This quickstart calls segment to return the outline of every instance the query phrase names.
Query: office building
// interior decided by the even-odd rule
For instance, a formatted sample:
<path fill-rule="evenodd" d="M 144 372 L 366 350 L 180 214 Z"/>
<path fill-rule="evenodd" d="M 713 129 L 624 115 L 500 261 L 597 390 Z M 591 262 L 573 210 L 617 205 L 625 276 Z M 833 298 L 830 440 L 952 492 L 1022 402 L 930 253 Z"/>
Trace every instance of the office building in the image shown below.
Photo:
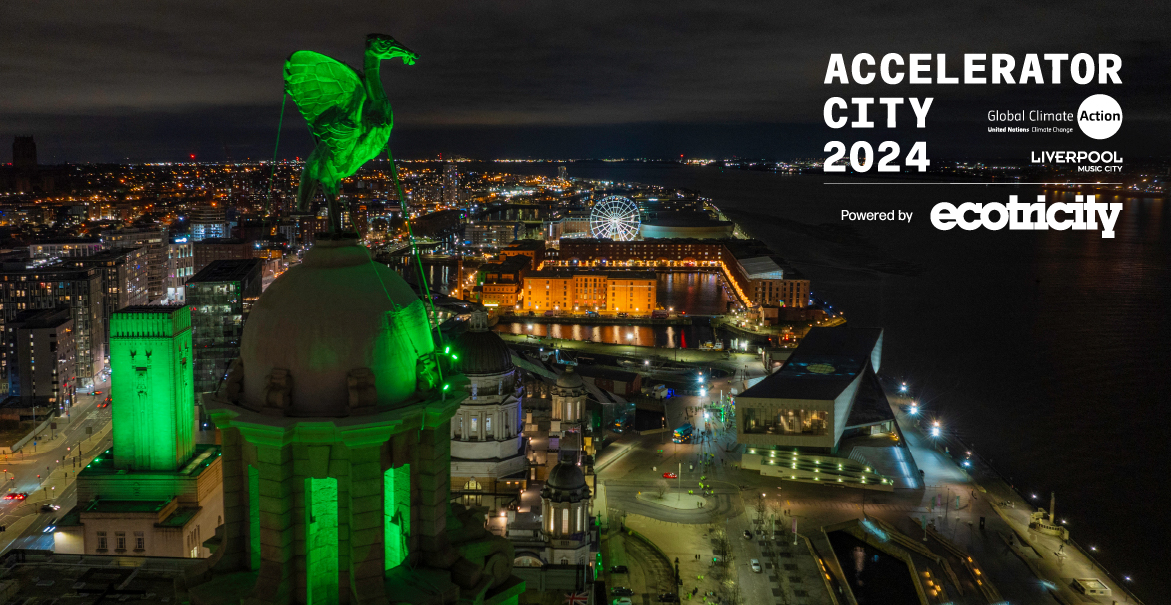
<path fill-rule="evenodd" d="M 194 273 L 200 272 L 212 262 L 218 260 L 242 260 L 256 257 L 254 253 L 256 245 L 239 238 L 211 238 L 196 242 L 193 247 L 193 269 Z"/>
<path fill-rule="evenodd" d="M 197 242 L 212 238 L 226 238 L 231 237 L 231 225 L 227 218 L 226 207 L 220 202 L 208 202 L 196 206 L 190 209 L 188 216 L 192 241 Z"/>
<path fill-rule="evenodd" d="M 197 394 L 214 392 L 225 375 L 231 362 L 239 356 L 241 336 L 247 314 L 261 293 L 261 261 L 256 259 L 214 261 L 185 283 L 186 300 L 191 309 L 194 353 L 194 389 Z"/>

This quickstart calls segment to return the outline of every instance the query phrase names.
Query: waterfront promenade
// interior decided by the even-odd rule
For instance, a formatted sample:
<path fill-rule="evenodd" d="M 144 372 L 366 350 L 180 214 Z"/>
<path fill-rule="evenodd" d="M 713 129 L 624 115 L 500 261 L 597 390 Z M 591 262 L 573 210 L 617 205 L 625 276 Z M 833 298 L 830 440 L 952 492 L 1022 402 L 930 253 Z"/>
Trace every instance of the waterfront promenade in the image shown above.
<path fill-rule="evenodd" d="M 628 526 L 649 540 L 673 563 L 678 556 L 686 589 L 716 590 L 710 563 L 713 553 L 709 530 L 723 528 L 732 542 L 738 583 L 747 603 L 830 603 L 832 590 L 816 583 L 822 577 L 802 562 L 803 539 L 794 548 L 790 529 L 795 522 L 800 535 L 812 540 L 819 556 L 833 559 L 820 528 L 866 516 L 883 522 L 917 542 L 924 537 L 923 520 L 934 526 L 923 545 L 938 554 L 965 553 L 1007 603 L 1027 604 L 1139 602 L 1073 544 L 1065 544 L 1027 529 L 1029 504 L 980 463 L 967 470 L 945 449 L 896 408 L 900 400 L 890 395 L 912 455 L 923 474 L 925 487 L 882 493 L 824 485 L 788 482 L 737 468 L 740 457 L 733 433 L 713 422 L 717 439 L 701 444 L 667 444 L 663 435 L 622 435 L 599 455 L 597 469 L 599 485 L 595 508 L 612 530 L 624 516 Z M 768 552 L 780 546 L 763 535 L 744 540 L 739 534 L 755 527 L 755 501 L 760 493 L 779 515 L 776 524 L 783 534 L 788 567 L 781 576 L 768 568 Z M 700 480 L 714 490 L 701 509 L 687 510 L 655 505 L 637 493 L 655 490 L 663 472 L 682 470 L 680 480 L 669 480 L 671 491 L 696 489 Z M 702 407 L 710 398 L 691 396 L 667 400 L 668 423 L 674 425 L 687 421 L 702 426 Z M 604 574 L 609 586 L 625 586 L 651 594 L 662 582 L 653 569 L 641 570 L 636 575 Z M 1112 598 L 1089 598 L 1072 588 L 1073 578 L 1097 578 L 1112 589 Z M 974 580 L 964 577 L 965 594 L 955 603 L 980 603 Z M 603 550 L 604 556 L 619 556 L 634 537 L 628 535 Z M 716 453 L 717 464 L 704 467 L 697 464 L 700 452 Z M 755 557 L 766 567 L 764 573 L 753 573 L 747 564 Z"/>

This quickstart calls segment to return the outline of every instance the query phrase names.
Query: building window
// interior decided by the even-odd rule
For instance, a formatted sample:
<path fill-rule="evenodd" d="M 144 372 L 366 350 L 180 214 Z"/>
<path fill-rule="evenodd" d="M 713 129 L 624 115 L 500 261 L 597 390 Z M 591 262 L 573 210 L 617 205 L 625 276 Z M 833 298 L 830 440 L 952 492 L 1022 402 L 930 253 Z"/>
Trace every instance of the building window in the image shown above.
<path fill-rule="evenodd" d="M 565 535 L 569 533 L 569 512 L 568 508 L 564 508 L 566 509 L 562 509 L 562 513 L 561 534 Z"/>
<path fill-rule="evenodd" d="M 116 532 L 117 551 L 122 551 L 126 550 L 126 538 L 124 532 Z"/>
<path fill-rule="evenodd" d="M 135 548 L 137 551 L 141 551 L 145 550 L 145 541 L 144 532 L 135 532 Z"/>
<path fill-rule="evenodd" d="M 106 532 L 100 530 L 97 534 L 97 551 L 107 551 L 107 541 Z"/>
<path fill-rule="evenodd" d="M 491 416 L 485 417 L 485 432 L 489 435 L 491 435 L 492 427 L 491 419 L 492 420 Z"/>
<path fill-rule="evenodd" d="M 478 416 L 472 416 L 470 420 L 470 428 L 472 436 L 476 436 L 478 433 Z"/>

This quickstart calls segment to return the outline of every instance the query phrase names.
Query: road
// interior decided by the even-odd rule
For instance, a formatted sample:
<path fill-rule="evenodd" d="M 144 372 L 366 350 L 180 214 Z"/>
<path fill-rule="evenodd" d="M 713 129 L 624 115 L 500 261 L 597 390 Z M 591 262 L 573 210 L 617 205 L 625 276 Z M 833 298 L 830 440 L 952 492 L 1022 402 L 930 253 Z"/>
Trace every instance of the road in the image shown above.
<path fill-rule="evenodd" d="M 56 519 L 76 505 L 76 491 L 75 474 L 86 460 L 109 446 L 109 436 L 90 444 L 79 452 L 79 447 L 91 436 L 86 430 L 91 429 L 93 435 L 100 435 L 110 421 L 110 408 L 97 408 L 97 404 L 105 398 L 110 384 L 104 383 L 96 387 L 97 394 L 77 394 L 77 404 L 70 409 L 68 418 L 58 419 L 58 430 L 50 431 L 50 440 L 27 445 L 21 452 L 4 456 L 2 464 L 5 480 L 2 487 L 4 493 L 29 493 L 27 500 L 0 500 L 0 524 L 10 529 L 0 533 L 0 552 L 13 548 L 31 548 L 52 549 L 53 535 L 44 531 L 55 523 Z M 61 507 L 51 512 L 41 512 L 41 506 L 48 503 Z"/>

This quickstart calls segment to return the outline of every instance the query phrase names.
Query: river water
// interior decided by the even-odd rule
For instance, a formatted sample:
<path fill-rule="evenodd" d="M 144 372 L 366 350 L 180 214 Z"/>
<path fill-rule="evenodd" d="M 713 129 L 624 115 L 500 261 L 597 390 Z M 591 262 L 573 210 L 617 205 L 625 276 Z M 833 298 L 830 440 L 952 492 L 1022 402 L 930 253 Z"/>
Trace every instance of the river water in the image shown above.
<path fill-rule="evenodd" d="M 1024 493 L 1057 494 L 1058 509 L 1078 543 L 1097 546 L 1099 558 L 1112 571 L 1134 575 L 1136 591 L 1155 603 L 1171 590 L 1157 553 L 1167 551 L 1158 507 L 1166 475 L 1169 396 L 1171 392 L 1171 215 L 1162 199 L 1117 199 L 1125 204 L 1114 239 L 1103 239 L 1099 231 L 937 231 L 927 219 L 935 202 L 1006 202 L 1010 193 L 1030 202 L 1039 191 L 1027 186 L 872 185 L 830 186 L 822 178 L 672 165 L 570 163 L 569 176 L 692 188 L 711 198 L 735 220 L 810 277 L 814 293 L 845 313 L 851 325 L 884 327 L 883 372 L 906 379 L 918 395 L 926 411 L 987 458 Z M 911 223 L 841 221 L 841 210 L 914 212 Z M 486 164 L 485 169 L 555 175 L 555 164 Z"/>

